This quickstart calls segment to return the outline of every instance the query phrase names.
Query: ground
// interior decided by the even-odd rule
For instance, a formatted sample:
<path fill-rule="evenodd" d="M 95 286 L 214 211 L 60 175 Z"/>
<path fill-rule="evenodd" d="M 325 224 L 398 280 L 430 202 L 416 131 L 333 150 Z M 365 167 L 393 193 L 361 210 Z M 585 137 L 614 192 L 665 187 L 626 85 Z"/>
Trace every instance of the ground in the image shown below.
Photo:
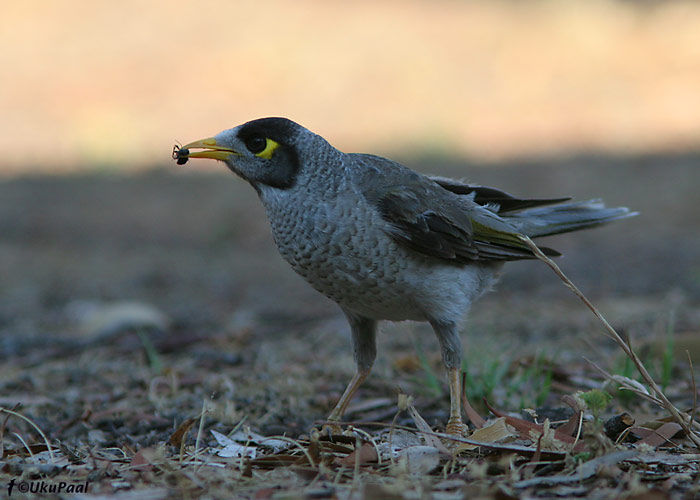
<path fill-rule="evenodd" d="M 509 441 L 444 458 L 422 471 L 373 463 L 377 458 L 355 456 L 339 465 L 355 444 L 355 436 L 333 445 L 308 434 L 328 413 L 354 371 L 348 329 L 337 307 L 307 286 L 278 256 L 254 191 L 227 172 L 200 174 L 192 161 L 186 167 L 167 166 L 127 176 L 104 172 L 61 177 L 22 177 L 0 181 L 0 479 L 6 483 L 87 484 L 92 495 L 121 495 L 125 498 L 305 498 L 519 498 L 574 497 L 605 498 L 691 498 L 698 493 L 698 451 L 682 435 L 658 445 L 620 446 L 646 455 L 611 460 L 585 479 L 559 484 L 521 482 L 527 479 L 567 475 L 586 460 L 571 453 L 539 457 L 544 465 L 531 463 L 533 453 L 507 450 L 519 443 L 534 451 L 537 442 Z M 658 156 L 574 156 L 499 165 L 483 165 L 443 158 L 404 158 L 403 162 L 422 172 L 460 177 L 524 196 L 598 198 L 639 211 L 640 216 L 591 231 L 549 238 L 548 244 L 566 255 L 557 262 L 621 333 L 628 335 L 678 408 L 693 406 L 693 386 L 686 348 L 697 366 L 700 359 L 700 265 L 699 154 Z M 463 338 L 468 375 L 467 395 L 478 413 L 493 418 L 481 399 L 512 415 L 540 406 L 540 416 L 566 408 L 561 396 L 603 387 L 615 396 L 600 414 L 603 420 L 627 410 L 639 425 L 669 416 L 666 411 L 607 385 L 583 357 L 615 374 L 636 375 L 594 318 L 542 262 L 509 263 L 497 290 L 477 303 L 464 326 Z M 435 339 L 426 324 L 398 323 L 382 326 L 377 365 L 346 416 L 362 430 L 378 442 L 387 440 L 379 432 L 392 424 L 409 427 L 408 435 L 418 440 L 416 416 L 397 408 L 398 391 L 412 396 L 413 407 L 433 430 L 443 430 L 450 404 Z M 229 435 L 235 428 L 296 439 L 301 445 L 282 452 L 258 445 L 258 458 L 248 462 L 213 454 L 222 447 L 211 431 Z M 604 455 L 589 445 L 587 458 Z M 40 430 L 51 444 L 52 462 Z M 666 457 L 655 461 L 648 458 L 653 451 Z"/>

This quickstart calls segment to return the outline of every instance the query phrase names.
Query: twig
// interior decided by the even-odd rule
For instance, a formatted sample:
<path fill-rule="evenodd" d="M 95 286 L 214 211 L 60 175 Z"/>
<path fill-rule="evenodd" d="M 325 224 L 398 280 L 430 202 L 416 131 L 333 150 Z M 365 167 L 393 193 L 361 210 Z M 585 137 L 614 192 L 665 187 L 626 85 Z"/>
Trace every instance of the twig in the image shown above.
<path fill-rule="evenodd" d="M 587 362 L 604 377 L 608 380 L 615 383 L 620 384 L 620 388 L 632 392 L 658 406 L 663 406 L 663 402 L 658 398 L 648 393 L 648 392 L 641 383 L 626 377 L 612 375 L 583 355 L 583 359 Z"/>
<path fill-rule="evenodd" d="M 284 436 L 275 436 L 274 439 L 279 439 L 279 440 L 288 442 L 294 446 L 300 449 L 303 454 L 306 458 L 311 466 L 315 465 L 312 457 L 307 448 L 306 448 L 298 441 L 288 437 Z"/>
<path fill-rule="evenodd" d="M 46 436 L 42 430 L 33 421 L 19 413 L 5 408 L 0 407 L 0 412 L 15 416 L 27 422 L 34 427 L 43 439 L 47 448 L 52 463 L 55 463 L 55 458 L 53 454 L 52 448 Z"/>
<path fill-rule="evenodd" d="M 693 427 L 695 414 L 697 409 L 697 398 L 698 392 L 694 373 L 694 369 L 690 353 L 687 349 L 686 352 L 688 358 L 690 369 L 692 385 L 693 393 L 693 407 L 690 414 L 689 425 L 691 427 Z"/>
<path fill-rule="evenodd" d="M 6 413 L 5 417 L 0 425 L 0 458 L 4 457 L 4 435 L 7 423 L 10 417 L 10 413 Z M 21 403 L 16 403 L 12 410 L 13 411 L 17 410 Z"/>
<path fill-rule="evenodd" d="M 389 424 L 385 422 L 377 422 L 371 421 L 359 422 L 331 421 L 332 424 L 344 426 L 355 426 L 360 425 L 376 427 L 389 428 L 408 431 L 425 435 L 432 436 L 457 443 L 469 444 L 490 449 L 512 451 L 518 453 L 535 453 L 535 449 L 520 445 L 503 444 L 492 442 L 487 442 L 479 441 L 451 434 L 442 433 L 429 430 L 423 430 L 416 428 L 395 424 Z M 542 452 L 544 453 L 557 456 L 563 458 L 566 453 L 562 451 L 552 450 L 547 450 Z M 317 420 L 316 424 L 320 423 Z"/>
<path fill-rule="evenodd" d="M 609 323 L 589 300 L 561 270 L 555 262 L 544 254 L 530 238 L 519 234 L 520 239 L 530 247 L 536 257 L 546 263 L 559 277 L 568 288 L 588 307 L 604 326 L 607 336 L 616 342 L 626 355 L 632 360 L 640 374 L 661 402 L 661 406 L 671 414 L 698 449 L 700 449 L 700 437 L 694 433 L 687 423 L 692 419 L 687 414 L 683 414 L 673 405 L 653 379 L 642 362 L 632 348 L 628 338 L 626 342 Z"/>
<path fill-rule="evenodd" d="M 560 485 L 580 482 L 595 475 L 601 467 L 610 466 L 635 457 L 639 452 L 636 450 L 626 450 L 622 451 L 616 451 L 586 462 L 579 466 L 573 474 L 567 475 L 559 475 L 538 477 L 515 482 L 513 486 L 519 489 L 535 487 Z"/>
<path fill-rule="evenodd" d="M 200 448 L 201 439 L 203 435 L 203 429 L 205 420 L 205 416 L 207 412 L 206 399 L 203 399 L 202 410 L 200 414 L 198 429 L 197 434 L 195 440 L 195 447 L 193 457 L 196 457 Z M 181 457 L 182 455 L 182 449 L 181 451 Z M 183 441 L 184 444 L 184 438 Z"/>
<path fill-rule="evenodd" d="M 574 449 L 578 443 L 579 440 L 581 436 L 583 424 L 583 411 L 579 411 L 579 416 L 577 430 L 574 443 L 572 445 L 572 449 Z"/>

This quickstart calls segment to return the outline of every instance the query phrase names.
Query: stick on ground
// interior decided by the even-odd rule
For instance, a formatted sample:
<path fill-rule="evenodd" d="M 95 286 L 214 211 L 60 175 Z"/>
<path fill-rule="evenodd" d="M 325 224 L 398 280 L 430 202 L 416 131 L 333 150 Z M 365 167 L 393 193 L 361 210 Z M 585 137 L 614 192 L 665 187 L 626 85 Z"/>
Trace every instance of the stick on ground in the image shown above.
<path fill-rule="evenodd" d="M 545 255 L 529 237 L 520 234 L 520 239 L 529 246 L 537 258 L 546 263 L 559 277 L 568 288 L 588 307 L 604 326 L 608 337 L 615 341 L 618 345 L 632 361 L 644 380 L 654 392 L 666 410 L 671 414 L 698 449 L 700 449 L 700 437 L 689 427 L 693 419 L 688 415 L 678 410 L 665 395 L 631 347 L 629 340 L 627 342 L 623 339 L 589 300 L 563 272 L 554 261 Z"/>

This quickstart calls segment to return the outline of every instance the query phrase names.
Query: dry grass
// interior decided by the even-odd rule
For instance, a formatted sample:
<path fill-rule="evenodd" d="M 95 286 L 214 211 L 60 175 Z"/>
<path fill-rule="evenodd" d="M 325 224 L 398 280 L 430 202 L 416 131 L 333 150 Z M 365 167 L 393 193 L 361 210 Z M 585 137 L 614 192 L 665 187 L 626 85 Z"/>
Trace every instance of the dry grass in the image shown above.
<path fill-rule="evenodd" d="M 650 390 L 643 387 L 639 388 L 638 384 L 627 383 L 622 385 L 624 389 L 629 390 L 640 396 L 645 398 L 669 412 L 675 421 L 682 428 L 686 435 L 700 452 L 700 434 L 695 432 L 693 416 L 697 408 L 697 389 L 693 369 L 692 359 L 687 351 L 690 371 L 689 376 L 692 381 L 693 395 L 693 405 L 689 413 L 682 412 L 672 404 L 659 385 L 650 374 L 646 367 L 630 344 L 630 339 L 624 340 L 599 311 L 579 289 L 561 270 L 557 264 L 543 253 L 531 239 L 525 236 L 521 239 L 527 243 L 535 255 L 552 269 L 562 281 L 591 311 L 601 323 L 609 337 L 616 343 L 633 363 L 635 367 Z M 613 382 L 617 382 L 612 376 L 608 376 Z"/>

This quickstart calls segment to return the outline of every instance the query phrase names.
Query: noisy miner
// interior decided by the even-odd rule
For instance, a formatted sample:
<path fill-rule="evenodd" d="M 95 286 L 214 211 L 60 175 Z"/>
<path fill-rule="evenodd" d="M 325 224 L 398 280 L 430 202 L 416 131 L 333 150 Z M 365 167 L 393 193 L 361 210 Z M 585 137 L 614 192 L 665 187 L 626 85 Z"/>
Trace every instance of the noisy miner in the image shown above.
<path fill-rule="evenodd" d="M 378 320 L 412 320 L 429 322 L 437 337 L 449 379 L 451 405 L 446 432 L 459 435 L 467 432 L 460 411 L 460 374 L 462 350 L 458 326 L 473 301 L 492 287 L 505 261 L 535 258 L 532 251 L 518 236 L 525 235 L 534 238 L 583 229 L 635 215 L 626 208 L 606 208 L 600 200 L 566 203 L 570 198 L 542 199 L 521 199 L 494 188 L 470 185 L 453 179 L 423 175 L 389 159 L 368 154 L 349 154 L 338 150 L 321 137 L 287 118 L 263 118 L 226 130 L 213 137 L 173 148 L 173 158 L 181 165 L 191 158 L 205 158 L 223 161 L 230 170 L 254 187 L 267 213 L 275 242 L 282 256 L 311 286 L 340 305 L 350 325 L 357 371 L 328 418 L 330 430 L 335 431 L 354 393 L 370 372 L 376 355 L 375 339 Z M 550 257 L 561 254 L 544 246 L 541 250 Z"/>

